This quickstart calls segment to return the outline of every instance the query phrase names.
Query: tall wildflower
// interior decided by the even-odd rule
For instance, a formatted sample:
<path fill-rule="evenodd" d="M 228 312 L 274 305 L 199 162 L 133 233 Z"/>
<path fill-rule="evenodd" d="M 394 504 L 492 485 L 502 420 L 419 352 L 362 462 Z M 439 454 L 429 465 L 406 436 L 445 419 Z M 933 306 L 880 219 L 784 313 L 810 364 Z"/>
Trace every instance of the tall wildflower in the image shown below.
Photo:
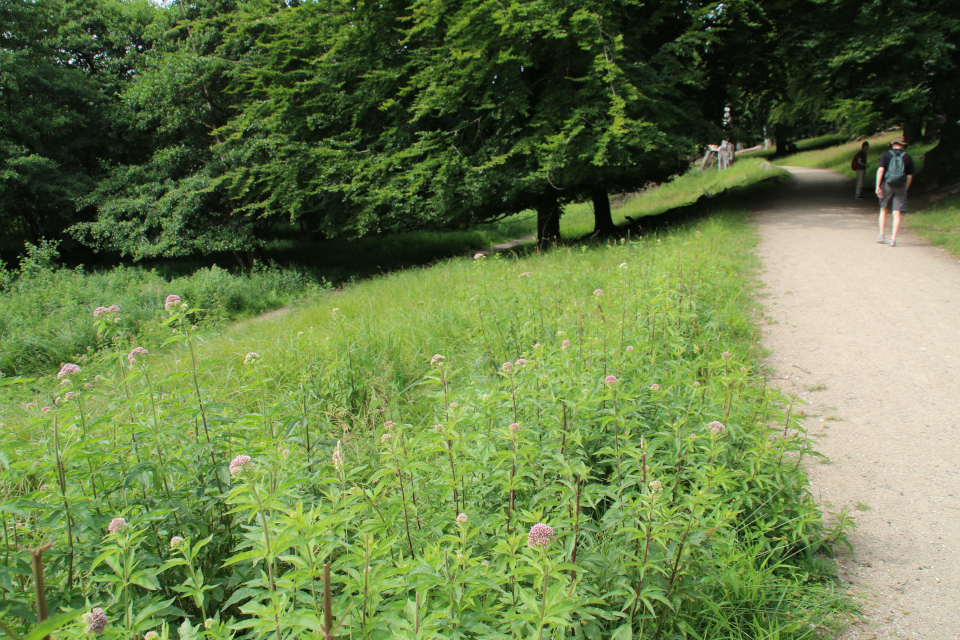
<path fill-rule="evenodd" d="M 137 346 L 128 353 L 127 358 L 131 364 L 135 364 L 138 359 L 145 356 L 149 355 L 149 351 L 142 347 Z"/>
<path fill-rule="evenodd" d="M 527 546 L 533 549 L 545 549 L 555 539 L 554 530 L 548 525 L 541 523 L 537 523 L 531 527 L 528 536 L 528 541 Z"/>
<path fill-rule="evenodd" d="M 173 309 L 181 304 L 181 297 L 175 294 L 170 294 L 165 298 L 164 308 L 167 310 Z"/>
<path fill-rule="evenodd" d="M 104 610 L 98 607 L 99 608 L 94 608 L 89 612 L 82 615 L 81 618 L 86 626 L 86 632 L 98 635 L 104 631 L 107 623 L 107 619 Z"/>
<path fill-rule="evenodd" d="M 241 454 L 236 456 L 231 462 L 229 466 L 229 472 L 232 478 L 246 471 L 252 464 L 252 460 L 250 456 Z"/>
<path fill-rule="evenodd" d="M 117 533 L 125 529 L 128 525 L 125 519 L 121 517 L 117 517 L 112 520 L 108 526 L 108 533 Z"/>
<path fill-rule="evenodd" d="M 81 370 L 79 366 L 75 364 L 71 363 L 64 363 L 61 368 L 57 374 L 57 379 L 62 379 L 80 372 Z"/>

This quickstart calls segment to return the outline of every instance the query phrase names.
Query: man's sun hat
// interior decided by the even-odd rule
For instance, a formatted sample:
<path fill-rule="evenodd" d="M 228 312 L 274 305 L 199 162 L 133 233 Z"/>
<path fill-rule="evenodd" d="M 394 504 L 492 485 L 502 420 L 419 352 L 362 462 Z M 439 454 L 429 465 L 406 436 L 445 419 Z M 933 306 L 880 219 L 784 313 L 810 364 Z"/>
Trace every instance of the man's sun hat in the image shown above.
<path fill-rule="evenodd" d="M 895 144 L 905 148 L 909 144 L 903 136 L 900 136 L 895 138 L 889 143 L 891 146 Z"/>

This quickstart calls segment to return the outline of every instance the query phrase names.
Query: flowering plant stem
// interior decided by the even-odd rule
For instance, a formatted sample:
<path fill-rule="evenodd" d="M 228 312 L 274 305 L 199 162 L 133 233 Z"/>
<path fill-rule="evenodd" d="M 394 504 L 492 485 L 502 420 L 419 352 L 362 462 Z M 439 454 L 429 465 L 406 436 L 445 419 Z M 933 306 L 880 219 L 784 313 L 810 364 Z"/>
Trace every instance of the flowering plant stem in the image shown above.
<path fill-rule="evenodd" d="M 256 501 L 263 525 L 265 549 L 266 556 L 264 557 L 267 572 L 269 589 L 272 596 L 276 596 L 276 586 L 274 576 L 274 570 L 271 543 L 270 539 L 268 517 L 255 482 L 250 482 L 252 493 Z M 275 629 L 277 640 L 282 640 L 280 621 L 278 616 L 275 611 L 274 616 Z"/>
<path fill-rule="evenodd" d="M 72 517 L 70 509 L 70 505 L 67 496 L 67 490 L 66 477 L 59 439 L 58 421 L 55 415 L 54 420 L 54 444 L 58 475 L 58 483 L 60 487 L 66 520 L 68 539 L 68 545 L 70 549 L 68 557 L 68 568 L 67 591 L 71 591 L 73 584 L 73 565 L 75 552 L 72 525 Z M 14 531 L 16 535 L 16 527 Z"/>

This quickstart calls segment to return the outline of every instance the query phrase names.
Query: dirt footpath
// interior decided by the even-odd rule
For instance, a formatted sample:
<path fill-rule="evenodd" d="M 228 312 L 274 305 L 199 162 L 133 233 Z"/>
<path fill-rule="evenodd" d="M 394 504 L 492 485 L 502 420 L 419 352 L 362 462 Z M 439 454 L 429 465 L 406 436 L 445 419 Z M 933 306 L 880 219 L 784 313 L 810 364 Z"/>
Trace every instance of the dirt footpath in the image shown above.
<path fill-rule="evenodd" d="M 796 168 L 793 181 L 755 203 L 755 223 L 760 231 L 765 293 L 764 345 L 773 353 L 767 362 L 780 378 L 773 383 L 808 402 L 806 426 L 827 460 L 808 464 L 814 491 L 832 512 L 846 509 L 855 519 L 854 556 L 843 558 L 844 578 L 863 599 L 866 620 L 840 636 L 845 640 L 889 639 L 960 640 L 960 262 L 901 228 L 896 248 L 876 243 L 877 199 L 853 200 L 854 182 L 831 171 Z"/>

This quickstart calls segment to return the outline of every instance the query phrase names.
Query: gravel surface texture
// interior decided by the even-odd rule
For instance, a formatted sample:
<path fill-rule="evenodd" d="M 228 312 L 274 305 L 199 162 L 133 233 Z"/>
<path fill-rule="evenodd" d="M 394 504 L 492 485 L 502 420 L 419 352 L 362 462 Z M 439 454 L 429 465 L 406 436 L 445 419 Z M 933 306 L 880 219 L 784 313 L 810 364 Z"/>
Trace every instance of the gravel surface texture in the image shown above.
<path fill-rule="evenodd" d="M 853 200 L 853 181 L 828 170 L 789 168 L 795 179 L 755 202 L 754 221 L 761 235 L 763 334 L 774 384 L 805 402 L 805 426 L 825 460 L 808 463 L 813 489 L 829 512 L 847 511 L 856 521 L 852 554 L 841 553 L 841 574 L 861 600 L 863 620 L 840 635 L 841 640 L 960 640 L 960 261 L 943 251 L 931 247 L 902 227 L 896 248 L 877 243 L 877 199 Z"/>

